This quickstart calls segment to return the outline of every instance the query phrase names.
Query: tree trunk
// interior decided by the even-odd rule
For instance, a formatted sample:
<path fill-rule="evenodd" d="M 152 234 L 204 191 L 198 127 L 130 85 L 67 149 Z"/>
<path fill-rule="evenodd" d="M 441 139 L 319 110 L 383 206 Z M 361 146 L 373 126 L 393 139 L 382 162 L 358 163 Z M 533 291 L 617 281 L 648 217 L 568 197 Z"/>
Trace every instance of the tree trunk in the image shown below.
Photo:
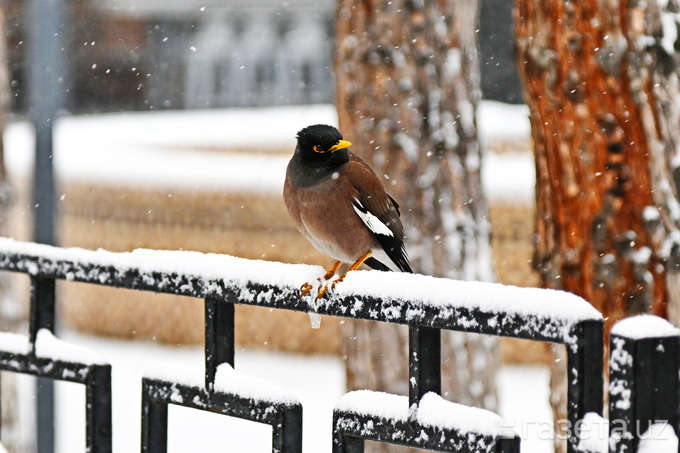
<path fill-rule="evenodd" d="M 482 153 L 478 140 L 475 115 L 480 93 L 475 31 L 478 20 L 478 1 L 413 2 L 404 0 L 380 0 L 360 2 L 340 0 L 337 19 L 335 66 L 336 82 L 336 99 L 341 132 L 354 143 L 353 152 L 361 155 L 384 179 L 387 190 L 400 204 L 406 235 L 406 247 L 416 272 L 445 277 L 473 280 L 490 280 L 494 278 L 490 256 L 486 203 L 481 191 L 480 172 Z M 404 329 L 355 321 L 346 323 L 348 387 L 366 388 L 408 394 L 407 335 Z M 443 335 L 443 394 L 453 401 L 493 409 L 496 405 L 494 377 L 498 362 L 495 340 L 473 335 L 447 333 Z"/>
<path fill-rule="evenodd" d="M 12 191 L 7 176 L 4 161 L 4 144 L 3 135 L 10 109 L 10 89 L 9 68 L 6 41 L 6 31 L 4 10 L 0 7 L 0 236 L 8 236 L 8 215 L 12 197 Z M 28 440 L 22 437 L 21 421 L 19 419 L 19 403 L 17 399 L 17 376 L 12 373 L 3 373 L 0 382 L 0 389 L 1 405 L 0 418 L 3 444 L 11 451 L 27 451 L 27 444 Z M 0 331 L 18 331 L 22 320 L 21 311 L 17 300 L 11 292 L 9 273 L 3 272 L 0 276 Z"/>
<path fill-rule="evenodd" d="M 680 141 L 680 107 L 675 100 L 679 96 L 678 61 L 675 53 L 678 9 L 675 1 L 594 0 L 585 2 L 516 0 L 517 47 L 519 66 L 530 111 L 536 161 L 537 185 L 536 247 L 534 265 L 540 274 L 542 285 L 574 292 L 592 303 L 605 316 L 607 332 L 616 321 L 631 314 L 649 312 L 665 317 L 672 313 L 678 322 L 677 226 L 680 215 L 673 163 Z M 553 403 L 556 419 L 564 418 L 565 407 Z M 555 386 L 553 399 L 563 405 L 564 397 Z M 564 375 L 560 368 L 553 375 Z"/>

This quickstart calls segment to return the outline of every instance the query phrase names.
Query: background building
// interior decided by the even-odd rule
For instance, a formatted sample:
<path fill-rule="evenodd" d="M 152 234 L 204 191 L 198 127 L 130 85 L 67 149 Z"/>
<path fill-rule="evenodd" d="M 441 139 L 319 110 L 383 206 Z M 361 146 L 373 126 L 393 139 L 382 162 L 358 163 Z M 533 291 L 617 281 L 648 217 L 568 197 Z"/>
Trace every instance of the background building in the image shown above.
<path fill-rule="evenodd" d="M 68 22 L 64 29 L 69 48 L 63 51 L 67 69 L 67 108 L 73 113 L 107 112 L 129 110 L 180 109 L 322 103 L 333 102 L 332 57 L 335 2 L 330 0 L 73 0 L 66 3 Z M 502 8 L 482 8 L 480 39 L 483 89 L 487 97 L 508 102 L 519 102 L 521 98 L 512 51 L 511 11 L 509 6 Z M 24 95 L 26 50 L 24 0 L 3 0 L 7 12 L 15 110 L 24 111 Z"/>
<path fill-rule="evenodd" d="M 162 109 L 172 109 L 322 103 L 332 102 L 331 48 L 333 0 L 292 0 L 288 2 L 232 0 L 228 1 L 160 0 L 78 0 L 69 4 L 69 26 L 65 28 L 70 49 L 66 54 L 68 71 L 68 108 L 74 112 Z M 15 107 L 21 110 L 24 105 L 23 95 L 25 50 L 24 2 L 8 2 L 11 58 Z"/>

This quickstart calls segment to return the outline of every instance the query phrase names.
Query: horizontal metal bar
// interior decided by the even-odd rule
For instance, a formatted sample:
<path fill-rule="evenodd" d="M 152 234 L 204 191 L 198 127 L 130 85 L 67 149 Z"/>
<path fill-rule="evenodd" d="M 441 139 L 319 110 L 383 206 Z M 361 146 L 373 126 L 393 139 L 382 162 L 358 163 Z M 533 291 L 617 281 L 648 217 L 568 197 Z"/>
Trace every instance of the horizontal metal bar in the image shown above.
<path fill-rule="evenodd" d="M 143 402 L 143 451 L 151 453 L 164 451 L 153 445 L 154 439 L 161 444 L 167 441 L 167 434 L 161 431 L 167 430 L 167 405 L 172 404 L 221 414 L 272 426 L 272 453 L 300 453 L 302 449 L 302 406 L 298 403 L 263 401 L 228 393 L 224 393 L 205 387 L 197 387 L 144 377 L 142 382 Z"/>
<path fill-rule="evenodd" d="M 53 278 L 116 287 L 180 295 L 223 302 L 243 304 L 305 312 L 310 311 L 309 303 L 301 297 L 299 287 L 281 285 L 277 286 L 257 283 L 236 281 L 225 278 L 207 278 L 201 275 L 154 271 L 143 271 L 139 269 L 92 262 L 45 257 L 40 254 L 7 253 L 0 250 L 0 269 L 26 273 L 35 277 Z M 347 296 L 332 294 L 328 299 L 314 308 L 318 313 L 328 315 L 469 332 L 559 343 L 572 343 L 577 340 L 573 333 L 578 320 L 525 313 L 504 312 L 502 308 L 493 308 L 428 304 L 420 302 L 397 299 L 385 299 L 358 294 Z M 57 248 L 44 248 L 48 251 L 57 251 Z M 112 256 L 124 255 L 106 252 Z M 592 320 L 601 323 L 601 319 Z"/>
<path fill-rule="evenodd" d="M 334 437 L 334 443 L 340 442 L 345 438 L 363 439 L 412 447 L 446 452 L 469 453 L 519 452 L 520 436 L 508 437 L 494 437 L 490 435 L 475 433 L 424 425 L 412 420 L 406 421 L 340 411 L 336 410 L 333 417 Z M 497 449 L 500 438 L 503 439 L 503 449 Z M 337 449 L 333 451 L 343 451 Z"/>
<path fill-rule="evenodd" d="M 142 382 L 143 392 L 150 396 L 153 401 L 158 402 L 214 412 L 264 424 L 274 425 L 279 423 L 284 412 L 303 409 L 300 404 L 279 403 L 268 401 L 261 401 L 229 393 L 224 393 L 217 391 L 210 392 L 203 386 L 199 387 L 144 377 Z"/>
<path fill-rule="evenodd" d="M 69 362 L 42 357 L 36 357 L 30 354 L 18 354 L 4 351 L 0 351 L 0 370 L 30 375 L 38 377 L 83 384 L 87 384 L 92 374 L 101 369 L 106 369 L 110 370 L 111 366 L 107 364 L 88 364 Z"/>

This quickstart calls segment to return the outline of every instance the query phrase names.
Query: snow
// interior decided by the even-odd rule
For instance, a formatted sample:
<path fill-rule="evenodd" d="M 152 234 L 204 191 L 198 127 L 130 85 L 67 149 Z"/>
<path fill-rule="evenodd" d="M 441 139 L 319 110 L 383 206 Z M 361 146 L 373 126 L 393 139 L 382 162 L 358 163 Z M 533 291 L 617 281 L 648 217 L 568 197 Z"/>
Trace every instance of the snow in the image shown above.
<path fill-rule="evenodd" d="M 75 363 L 81 363 L 87 365 L 102 365 L 107 363 L 100 355 L 91 350 L 78 345 L 72 344 L 55 337 L 53 333 L 47 329 L 42 329 L 38 330 L 35 344 L 36 356 L 40 358 L 47 358 L 59 361 Z"/>
<path fill-rule="evenodd" d="M 304 126 L 319 123 L 337 125 L 337 115 L 332 105 L 302 106 L 111 114 L 60 118 L 55 124 L 55 170 L 59 181 L 92 183 L 106 185 L 170 189 L 235 190 L 251 193 L 281 194 L 286 166 L 295 145 L 295 133 Z M 487 155 L 482 173 L 486 191 L 492 200 L 497 196 L 500 201 L 530 203 L 533 199 L 534 172 L 531 153 L 509 155 Z M 498 140 L 529 139 L 528 111 L 526 107 L 484 101 L 477 112 L 481 137 L 487 141 Z M 34 133 L 29 123 L 21 121 L 9 124 L 4 133 L 6 165 L 12 178 L 26 178 L 32 173 Z M 255 149 L 290 150 L 290 153 L 270 154 L 246 152 Z M 226 148 L 247 151 L 242 153 L 221 153 L 213 150 Z M 412 150 L 416 143 L 410 143 L 408 149 Z"/>
<path fill-rule="evenodd" d="M 556 290 L 520 287 L 495 283 L 471 281 L 460 281 L 415 274 L 410 276 L 399 273 L 382 273 L 378 271 L 350 272 L 341 285 L 336 286 L 334 292 L 340 295 L 361 294 L 382 298 L 384 300 L 415 300 L 427 305 L 449 307 L 478 307 L 486 312 L 497 313 L 509 313 L 524 316 L 530 315 L 543 318 L 568 320 L 574 322 L 602 318 L 601 314 L 585 300 L 571 293 Z"/>
<path fill-rule="evenodd" d="M 676 13 L 663 11 L 661 14 L 662 34 L 661 43 L 660 43 L 666 54 L 670 56 L 675 55 L 675 44 L 678 38 L 678 29 L 679 15 Z"/>
<path fill-rule="evenodd" d="M 408 397 L 382 392 L 366 390 L 356 390 L 343 395 L 336 405 L 337 410 L 363 415 L 368 415 L 388 419 L 403 421 L 408 420 L 409 410 Z"/>
<path fill-rule="evenodd" d="M 615 406 L 620 409 L 626 410 L 630 407 L 631 403 L 630 399 L 632 394 L 629 381 L 624 379 L 612 379 L 609 384 L 610 399 L 615 402 Z M 612 371 L 617 371 L 624 370 L 632 365 L 633 358 L 624 348 L 625 344 L 625 340 L 612 336 L 611 340 L 613 347 L 610 356 L 609 365 Z"/>
<path fill-rule="evenodd" d="M 299 404 L 298 398 L 288 391 L 272 382 L 236 372 L 229 364 L 223 364 L 218 367 L 213 388 L 219 392 L 231 394 L 254 400 L 289 405 Z M 148 370 L 144 372 L 144 376 L 153 379 L 202 389 L 205 385 L 205 373 L 203 367 L 189 367 L 181 364 L 163 363 L 161 364 L 153 364 Z"/>
<path fill-rule="evenodd" d="M 653 315 L 644 314 L 626 318 L 616 323 L 612 329 L 611 334 L 632 339 L 655 338 L 674 336 L 680 335 L 680 330 L 664 319 Z"/>
<path fill-rule="evenodd" d="M 515 140 L 528 140 L 531 136 L 531 128 L 529 118 L 529 108 L 525 105 L 515 105 L 503 103 L 495 101 L 484 101 L 479 104 L 477 115 L 478 126 L 481 138 L 487 142 L 494 140 L 514 141 Z"/>
<path fill-rule="evenodd" d="M 464 433 L 477 433 L 498 436 L 511 437 L 515 435 L 514 429 L 498 415 L 492 412 L 447 401 L 437 394 L 430 392 L 423 396 L 416 413 L 416 419 L 422 426 L 440 427 L 446 429 L 456 429 Z M 336 409 L 346 412 L 402 421 L 408 420 L 409 414 L 408 396 L 404 396 L 366 390 L 359 390 L 348 393 L 341 398 L 336 406 Z"/>
<path fill-rule="evenodd" d="M 464 432 L 476 432 L 495 436 L 514 437 L 516 434 L 513 428 L 497 414 L 480 408 L 470 407 L 444 400 L 441 396 L 431 392 L 423 396 L 419 405 L 417 413 L 417 420 L 421 425 L 448 428 L 455 428 Z"/>
<path fill-rule="evenodd" d="M 535 190 L 535 168 L 533 154 L 514 152 L 508 152 L 499 154 L 487 154 L 485 157 L 483 170 L 481 174 L 485 194 L 488 199 L 495 202 L 501 202 L 513 205 L 533 203 Z"/>
<path fill-rule="evenodd" d="M 7 238 L 0 238 L 0 253 L 11 253 L 33 258 L 42 258 L 56 262 L 69 262 L 79 266 L 91 266 L 112 267 L 119 272 L 135 269 L 145 273 L 157 272 L 170 274 L 174 273 L 197 276 L 205 280 L 214 279 L 227 279 L 241 283 L 247 282 L 298 287 L 307 279 L 316 278 L 320 266 L 298 265 L 259 260 L 251 260 L 228 255 L 183 251 L 137 249 L 130 252 L 112 252 L 101 249 L 95 251 L 75 247 L 63 248 L 28 242 L 22 242 Z M 87 270 L 82 275 L 78 275 L 75 269 L 68 273 L 73 278 L 88 278 Z M 29 266 L 29 273 L 33 274 L 39 272 L 38 266 Z"/>
<path fill-rule="evenodd" d="M 292 405 L 299 404 L 299 399 L 290 392 L 268 380 L 260 379 L 244 375 L 236 371 L 228 364 L 223 364 L 218 367 L 215 380 L 215 390 L 226 393 L 236 394 L 245 398 L 282 404 Z"/>
<path fill-rule="evenodd" d="M 671 425 L 666 422 L 653 423 L 648 430 L 640 437 L 640 442 L 638 446 L 637 453 L 678 453 L 678 438 Z"/>
<path fill-rule="evenodd" d="M 226 154 L 208 150 L 228 147 L 256 149 L 284 147 L 294 149 L 296 132 L 303 127 L 317 122 L 337 124 L 335 111 L 331 105 L 176 112 L 135 113 L 96 115 L 88 117 L 65 117 L 57 121 L 55 131 L 55 170 L 60 180 L 141 187 L 169 188 L 238 189 L 247 192 L 280 193 L 289 155 L 243 154 Z M 7 165 L 11 175 L 29 176 L 33 165 L 33 130 L 27 122 L 9 124 L 5 133 Z"/>
<path fill-rule="evenodd" d="M 11 353 L 16 354 L 21 354 L 25 355 L 29 353 L 31 349 L 31 345 L 29 341 L 28 337 L 23 335 L 5 332 L 0 332 L 0 350 Z"/>
<path fill-rule="evenodd" d="M 174 383 L 190 387 L 204 387 L 205 383 L 205 370 L 201 367 L 189 367 L 181 364 L 177 364 L 169 362 L 162 362 L 160 363 L 152 362 L 143 374 L 144 377 L 160 381 Z"/>
<path fill-rule="evenodd" d="M 550 398 L 550 371 L 546 366 L 502 366 L 497 375 L 497 379 L 499 399 L 499 413 L 502 418 L 510 423 L 513 428 L 521 437 L 521 453 L 552 453 L 554 445 L 554 424 L 552 411 L 549 404 Z"/>
<path fill-rule="evenodd" d="M 609 449 L 608 441 L 609 433 L 609 426 L 608 421 L 598 414 L 591 412 L 586 413 L 580 426 L 580 441 L 577 448 L 578 452 L 591 453 L 608 453 Z"/>

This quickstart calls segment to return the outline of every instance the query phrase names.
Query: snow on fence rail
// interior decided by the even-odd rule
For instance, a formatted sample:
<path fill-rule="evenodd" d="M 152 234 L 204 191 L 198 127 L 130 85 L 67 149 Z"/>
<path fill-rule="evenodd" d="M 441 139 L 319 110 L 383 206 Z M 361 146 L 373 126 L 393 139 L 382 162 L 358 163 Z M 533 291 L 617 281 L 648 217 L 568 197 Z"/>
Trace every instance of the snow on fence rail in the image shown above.
<path fill-rule="evenodd" d="M 167 404 L 178 404 L 258 421 L 272 425 L 274 452 L 301 452 L 301 405 L 287 397 L 276 401 L 252 394 L 245 395 L 217 377 L 221 365 L 234 366 L 234 304 L 245 304 L 409 325 L 409 353 L 410 387 L 408 398 L 408 418 L 385 415 L 378 406 L 373 414 L 343 403 L 334 413 L 334 452 L 363 452 L 363 438 L 443 451 L 519 451 L 519 438 L 506 430 L 488 431 L 488 422 L 481 422 L 476 437 L 468 435 L 471 427 L 457 425 L 455 419 L 464 420 L 469 410 L 453 404 L 436 406 L 452 413 L 435 424 L 422 404 L 432 400 L 430 393 L 440 394 L 441 374 L 440 328 L 566 344 L 568 355 L 568 419 L 573 427 L 589 413 L 602 414 L 602 315 L 584 300 L 568 293 L 542 289 L 511 287 L 493 283 L 463 282 L 418 275 L 372 271 L 352 273 L 324 299 L 310 306 L 310 300 L 300 298 L 300 285 L 324 274 L 321 267 L 249 260 L 225 255 L 149 250 L 120 253 L 56 247 L 0 238 L 0 269 L 28 274 L 33 282 L 29 341 L 31 351 L 21 356 L 33 365 L 37 359 L 35 343 L 41 328 L 53 332 L 55 309 L 54 279 L 59 279 L 132 289 L 176 294 L 204 299 L 206 312 L 205 371 L 203 383 L 172 380 L 168 375 L 143 378 L 143 452 L 162 452 L 167 444 Z M 110 409 L 110 375 L 108 383 L 84 384 L 95 389 L 104 388 L 104 393 L 88 389 L 88 448 L 93 452 L 110 452 L 110 419 L 101 421 Z M 28 368 L 10 366 L 16 351 L 0 351 L 0 369 L 29 373 Z M 568 438 L 569 452 L 576 452 L 579 440 L 574 431 Z M 64 374 L 42 373 L 46 378 L 65 379 Z M 465 446 L 460 440 L 476 441 Z M 84 364 L 93 367 L 106 365 Z"/>

